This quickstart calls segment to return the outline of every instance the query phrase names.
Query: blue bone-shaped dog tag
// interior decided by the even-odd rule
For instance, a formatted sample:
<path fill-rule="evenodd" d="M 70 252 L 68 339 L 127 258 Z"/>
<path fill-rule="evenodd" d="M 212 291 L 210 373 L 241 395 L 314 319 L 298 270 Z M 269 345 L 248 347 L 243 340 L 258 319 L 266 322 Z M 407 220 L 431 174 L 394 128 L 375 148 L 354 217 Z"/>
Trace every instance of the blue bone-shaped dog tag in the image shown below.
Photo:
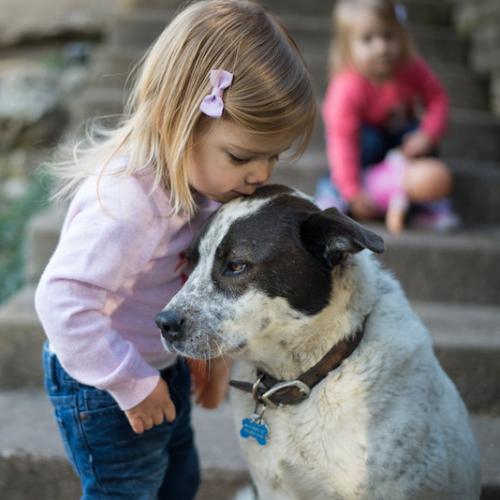
<path fill-rule="evenodd" d="M 240 433 L 241 437 L 246 439 L 250 437 L 254 438 L 258 443 L 259 445 L 263 446 L 267 444 L 267 439 L 269 432 L 267 425 L 259 422 L 253 418 L 246 418 L 242 420 L 242 428 L 240 429 Z"/>

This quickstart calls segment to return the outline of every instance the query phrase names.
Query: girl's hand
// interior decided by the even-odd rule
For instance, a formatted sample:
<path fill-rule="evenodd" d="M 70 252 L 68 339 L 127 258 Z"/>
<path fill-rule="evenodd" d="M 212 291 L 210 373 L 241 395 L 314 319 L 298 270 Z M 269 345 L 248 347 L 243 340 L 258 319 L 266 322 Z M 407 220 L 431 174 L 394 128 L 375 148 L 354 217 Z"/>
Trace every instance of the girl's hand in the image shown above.
<path fill-rule="evenodd" d="M 140 403 L 134 407 L 125 411 L 128 420 L 134 432 L 141 434 L 145 430 L 150 430 L 153 426 L 163 424 L 165 417 L 168 422 L 175 420 L 176 412 L 175 407 L 170 397 L 167 383 L 161 377 L 157 385 L 151 394 Z"/>
<path fill-rule="evenodd" d="M 401 148 L 404 155 L 408 158 L 414 158 L 424 156 L 430 153 L 433 147 L 433 142 L 429 136 L 425 132 L 421 130 L 417 130 L 408 134 L 404 137 L 403 142 Z"/>
<path fill-rule="evenodd" d="M 229 386 L 230 370 L 232 363 L 229 359 L 223 357 L 219 357 L 206 362 L 200 362 L 195 360 L 194 363 L 190 363 L 191 371 L 193 375 L 194 385 L 195 402 L 204 408 L 211 409 L 218 407 L 225 397 Z"/>
<path fill-rule="evenodd" d="M 365 193 L 361 192 L 355 197 L 351 199 L 350 204 L 350 210 L 355 219 L 371 219 L 375 218 L 378 214 L 378 208 L 370 197 Z"/>

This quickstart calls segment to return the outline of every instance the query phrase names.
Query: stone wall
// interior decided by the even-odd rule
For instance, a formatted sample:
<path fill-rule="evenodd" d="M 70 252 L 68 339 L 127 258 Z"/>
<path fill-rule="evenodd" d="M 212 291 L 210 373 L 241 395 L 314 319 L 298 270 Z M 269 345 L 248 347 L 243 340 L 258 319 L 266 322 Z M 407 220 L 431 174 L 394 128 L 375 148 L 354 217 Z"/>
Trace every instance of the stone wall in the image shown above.
<path fill-rule="evenodd" d="M 72 37 L 70 36 L 98 37 L 117 13 L 118 9 L 129 0 L 0 0 L 0 46 L 14 45 L 28 41 L 46 40 L 63 36 Z"/>
<path fill-rule="evenodd" d="M 454 12 L 455 23 L 460 32 L 470 40 L 470 63 L 476 71 L 490 78 L 490 90 L 491 108 L 500 116 L 500 0 L 456 0 Z"/>

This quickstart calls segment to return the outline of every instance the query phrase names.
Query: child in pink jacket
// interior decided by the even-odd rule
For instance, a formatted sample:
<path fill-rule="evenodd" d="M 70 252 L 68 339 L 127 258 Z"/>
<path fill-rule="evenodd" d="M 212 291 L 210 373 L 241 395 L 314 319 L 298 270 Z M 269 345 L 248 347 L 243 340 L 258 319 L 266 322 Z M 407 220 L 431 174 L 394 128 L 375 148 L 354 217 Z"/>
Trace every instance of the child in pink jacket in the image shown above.
<path fill-rule="evenodd" d="M 333 76 L 327 91 L 323 108 L 331 179 L 319 181 L 317 201 L 323 208 L 334 205 L 349 211 L 357 219 L 370 219 L 384 215 L 390 232 L 399 233 L 403 228 L 410 203 L 415 204 L 430 204 L 427 211 L 432 227 L 444 228 L 455 224 L 456 218 L 447 205 L 447 200 L 438 203 L 450 194 L 452 183 L 450 172 L 444 162 L 434 157 L 436 149 L 445 131 L 448 118 L 448 98 L 440 83 L 422 58 L 415 54 L 403 17 L 404 11 L 389 0 L 339 0 L 334 11 L 334 37 L 332 55 Z"/>

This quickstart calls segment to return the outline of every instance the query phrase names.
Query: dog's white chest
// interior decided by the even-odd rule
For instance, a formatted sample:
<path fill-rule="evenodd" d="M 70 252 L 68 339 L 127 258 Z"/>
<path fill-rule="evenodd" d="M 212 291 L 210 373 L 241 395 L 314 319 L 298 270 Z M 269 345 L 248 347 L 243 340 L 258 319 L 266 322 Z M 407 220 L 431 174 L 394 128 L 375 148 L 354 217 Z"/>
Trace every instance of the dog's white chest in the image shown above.
<path fill-rule="evenodd" d="M 358 474 L 366 462 L 366 452 L 365 433 L 358 431 L 366 426 L 364 422 L 363 411 L 360 407 L 358 416 L 347 415 L 341 404 L 331 407 L 322 389 L 315 390 L 309 399 L 297 405 L 283 407 L 276 409 L 267 409 L 262 416 L 269 429 L 268 442 L 262 447 L 255 439 L 240 439 L 243 451 L 248 461 L 252 466 L 252 474 L 257 484 L 263 485 L 267 492 L 261 492 L 262 498 L 308 500 L 343 497 L 336 495 L 342 491 L 357 491 L 365 479 Z M 254 410 L 252 400 L 248 395 L 233 394 L 234 406 L 237 411 L 237 425 Z M 356 438 L 353 442 L 353 434 Z"/>

